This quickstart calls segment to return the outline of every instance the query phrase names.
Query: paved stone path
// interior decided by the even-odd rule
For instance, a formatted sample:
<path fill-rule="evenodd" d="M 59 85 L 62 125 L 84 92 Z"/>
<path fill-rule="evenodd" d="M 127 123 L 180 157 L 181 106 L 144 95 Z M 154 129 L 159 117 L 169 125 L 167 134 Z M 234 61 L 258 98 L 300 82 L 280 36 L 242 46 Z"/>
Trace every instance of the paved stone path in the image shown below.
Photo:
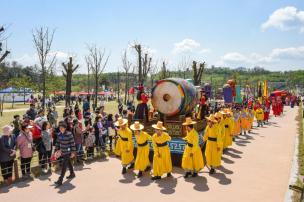
<path fill-rule="evenodd" d="M 163 179 L 158 182 L 152 182 L 149 176 L 145 176 L 141 179 L 136 179 L 133 172 L 130 171 L 125 177 L 120 174 L 121 170 L 119 159 L 109 157 L 105 160 L 98 161 L 91 164 L 85 164 L 84 167 L 77 167 L 76 173 L 77 177 L 71 181 L 67 181 L 59 188 L 55 189 L 53 183 L 58 177 L 57 173 L 50 176 L 43 176 L 30 182 L 21 182 L 7 188 L 2 188 L 0 196 L 0 201 L 7 201 L 11 202 L 24 201 L 31 202 L 42 201 L 46 202 L 50 201 L 83 202 L 111 201 L 124 202 L 149 201 L 200 202 L 204 201 L 247 202 L 277 202 L 284 201 L 289 179 L 294 149 L 297 130 L 295 119 L 297 112 L 297 108 L 292 109 L 286 108 L 285 113 L 283 117 L 272 117 L 269 125 L 260 128 L 254 129 L 252 134 L 240 137 L 230 150 L 223 157 L 223 166 L 213 175 L 209 175 L 206 168 L 201 172 L 199 177 L 186 180 L 182 177 L 183 171 L 176 167 L 173 174 L 174 178 L 168 179 Z"/>

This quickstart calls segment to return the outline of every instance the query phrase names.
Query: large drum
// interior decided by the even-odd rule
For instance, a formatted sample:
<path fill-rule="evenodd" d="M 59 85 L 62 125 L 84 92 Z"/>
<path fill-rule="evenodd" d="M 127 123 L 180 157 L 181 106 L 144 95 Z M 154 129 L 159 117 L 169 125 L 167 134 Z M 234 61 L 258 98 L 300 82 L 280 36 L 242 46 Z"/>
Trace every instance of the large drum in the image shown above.
<path fill-rule="evenodd" d="M 176 78 L 169 78 L 162 80 L 158 81 L 152 90 L 152 104 L 155 109 L 162 114 L 167 116 L 184 115 L 190 114 L 197 103 L 197 97 L 196 90 L 195 86 L 191 84 L 191 83 L 184 79 Z"/>

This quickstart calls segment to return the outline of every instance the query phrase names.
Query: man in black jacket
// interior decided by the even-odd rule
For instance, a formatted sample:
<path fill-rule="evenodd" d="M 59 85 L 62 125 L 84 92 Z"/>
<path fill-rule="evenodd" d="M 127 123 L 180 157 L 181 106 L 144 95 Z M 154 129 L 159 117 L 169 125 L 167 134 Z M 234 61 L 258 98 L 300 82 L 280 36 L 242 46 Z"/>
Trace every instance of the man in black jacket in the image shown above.
<path fill-rule="evenodd" d="M 59 152 L 61 157 L 62 157 L 62 168 L 60 178 L 54 183 L 58 186 L 62 185 L 63 178 L 64 178 L 67 167 L 69 168 L 70 174 L 67 178 L 68 179 L 72 179 L 76 176 L 75 175 L 72 164 L 70 158 L 76 157 L 75 156 L 75 154 L 76 150 L 74 138 L 71 132 L 70 132 L 66 130 L 67 126 L 64 122 L 60 122 L 59 125 L 60 132 L 58 135 L 56 143 L 56 152 Z"/>
<path fill-rule="evenodd" d="M 27 110 L 26 113 L 30 119 L 30 120 L 34 120 L 36 118 L 37 114 L 37 112 L 35 108 L 35 104 L 30 104 L 30 109 Z"/>

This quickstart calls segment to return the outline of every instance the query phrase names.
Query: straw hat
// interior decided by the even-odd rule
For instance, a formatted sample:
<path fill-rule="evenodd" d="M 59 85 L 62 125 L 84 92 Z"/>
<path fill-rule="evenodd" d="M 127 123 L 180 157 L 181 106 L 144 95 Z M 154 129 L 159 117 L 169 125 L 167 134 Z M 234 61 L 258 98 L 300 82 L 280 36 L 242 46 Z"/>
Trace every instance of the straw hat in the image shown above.
<path fill-rule="evenodd" d="M 217 123 L 217 120 L 216 120 L 214 115 L 212 114 L 208 117 L 206 117 L 207 120 L 213 122 L 213 123 Z"/>
<path fill-rule="evenodd" d="M 221 114 L 226 115 L 230 113 L 226 110 L 228 109 L 225 109 L 220 111 Z"/>
<path fill-rule="evenodd" d="M 165 130 L 167 129 L 163 126 L 163 122 L 159 121 L 158 120 L 157 124 L 153 124 L 152 127 L 155 129 L 161 130 Z"/>
<path fill-rule="evenodd" d="M 144 129 L 144 126 L 141 124 L 139 123 L 141 122 L 135 121 L 134 124 L 133 123 L 130 127 L 130 129 L 135 131 Z"/>
<path fill-rule="evenodd" d="M 216 113 L 215 113 L 214 117 L 217 118 L 223 118 L 223 114 L 219 112 L 218 112 Z"/>
<path fill-rule="evenodd" d="M 121 118 L 123 117 L 119 117 L 117 122 L 115 122 L 116 127 L 117 126 L 121 126 L 124 125 L 128 123 L 128 120 L 126 119 Z"/>
<path fill-rule="evenodd" d="M 3 131 L 3 135 L 7 136 L 11 134 L 13 130 L 13 129 L 10 125 L 5 125 L 2 129 Z"/>
<path fill-rule="evenodd" d="M 192 117 L 186 117 L 186 119 L 184 123 L 182 125 L 184 126 L 196 124 L 197 122 L 194 121 L 190 118 Z"/>

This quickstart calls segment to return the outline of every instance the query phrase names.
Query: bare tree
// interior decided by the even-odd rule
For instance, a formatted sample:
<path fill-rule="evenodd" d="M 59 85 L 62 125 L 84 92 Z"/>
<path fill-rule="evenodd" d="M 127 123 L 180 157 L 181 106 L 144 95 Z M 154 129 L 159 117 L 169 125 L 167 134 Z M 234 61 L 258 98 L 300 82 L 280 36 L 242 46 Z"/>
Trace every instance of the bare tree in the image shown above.
<path fill-rule="evenodd" d="M 66 106 L 70 106 L 71 95 L 72 89 L 72 78 L 73 74 L 79 67 L 79 65 L 77 65 L 74 67 L 72 59 L 70 56 L 68 64 L 62 63 L 63 68 L 64 66 L 64 71 L 62 71 L 64 78 L 65 76 L 66 82 L 66 91 L 65 104 Z"/>
<path fill-rule="evenodd" d="M 151 89 L 153 87 L 154 83 L 155 76 L 160 72 L 158 72 L 159 70 L 158 62 L 156 62 L 156 63 L 151 65 L 150 73 L 151 85 Z"/>
<path fill-rule="evenodd" d="M 97 99 L 98 93 L 99 81 L 100 77 L 106 66 L 107 65 L 110 54 L 107 54 L 105 49 L 101 49 L 96 46 L 96 44 L 94 45 L 88 46 L 88 49 L 89 53 L 87 57 L 93 74 L 95 79 L 95 96 L 94 103 L 95 109 L 97 106 Z"/>
<path fill-rule="evenodd" d="M 88 56 L 85 56 L 85 60 L 87 68 L 88 75 L 87 76 L 87 92 L 89 96 L 90 90 L 90 68 L 91 70 L 90 62 Z"/>
<path fill-rule="evenodd" d="M 160 78 L 163 79 L 170 77 L 169 76 L 169 72 L 167 68 L 167 62 L 165 60 L 162 62 L 161 73 Z"/>
<path fill-rule="evenodd" d="M 39 60 L 41 71 L 42 86 L 43 96 L 42 107 L 45 108 L 46 88 L 46 79 L 47 73 L 51 71 L 53 68 L 56 62 L 56 54 L 50 54 L 52 44 L 55 31 L 56 30 L 49 30 L 49 28 L 45 28 L 41 27 L 40 28 L 36 28 L 32 33 L 34 45 L 36 49 Z"/>
<path fill-rule="evenodd" d="M 127 104 L 127 96 L 128 98 L 129 99 L 128 93 L 129 85 L 129 72 L 131 68 L 132 64 L 129 60 L 128 62 L 127 54 L 127 50 L 125 50 L 122 56 L 122 60 L 123 68 L 125 72 L 125 96 L 124 103 Z"/>
<path fill-rule="evenodd" d="M 186 73 L 189 68 L 190 66 L 191 68 L 191 63 L 189 57 L 187 57 L 189 58 L 183 57 L 181 61 L 178 63 L 177 67 L 179 75 L 179 76 L 184 78 L 185 80 L 186 78 Z"/>
<path fill-rule="evenodd" d="M 7 39 L 6 38 L 5 36 L 4 38 L 5 28 L 3 27 L 4 26 L 0 27 L 0 53 L 2 52 L 2 48 L 3 44 L 2 42 Z M 6 50 L 2 56 L 0 56 L 0 64 L 8 55 L 9 53 L 10 55 L 10 51 Z"/>
<path fill-rule="evenodd" d="M 136 44 L 132 47 L 134 47 L 138 55 L 138 83 L 143 83 L 142 67 L 142 48 L 141 44 Z"/>
<path fill-rule="evenodd" d="M 205 62 L 201 63 L 199 63 L 199 67 L 197 66 L 197 62 L 195 61 L 194 60 L 192 65 L 193 75 L 194 85 L 197 86 L 201 84 L 201 80 L 202 76 L 205 66 Z"/>
<path fill-rule="evenodd" d="M 152 57 L 150 57 L 149 58 L 148 53 L 145 53 L 144 59 L 143 57 L 142 60 L 143 65 L 142 69 L 142 72 L 143 82 L 146 81 L 148 75 L 151 69 L 151 65 Z"/>

